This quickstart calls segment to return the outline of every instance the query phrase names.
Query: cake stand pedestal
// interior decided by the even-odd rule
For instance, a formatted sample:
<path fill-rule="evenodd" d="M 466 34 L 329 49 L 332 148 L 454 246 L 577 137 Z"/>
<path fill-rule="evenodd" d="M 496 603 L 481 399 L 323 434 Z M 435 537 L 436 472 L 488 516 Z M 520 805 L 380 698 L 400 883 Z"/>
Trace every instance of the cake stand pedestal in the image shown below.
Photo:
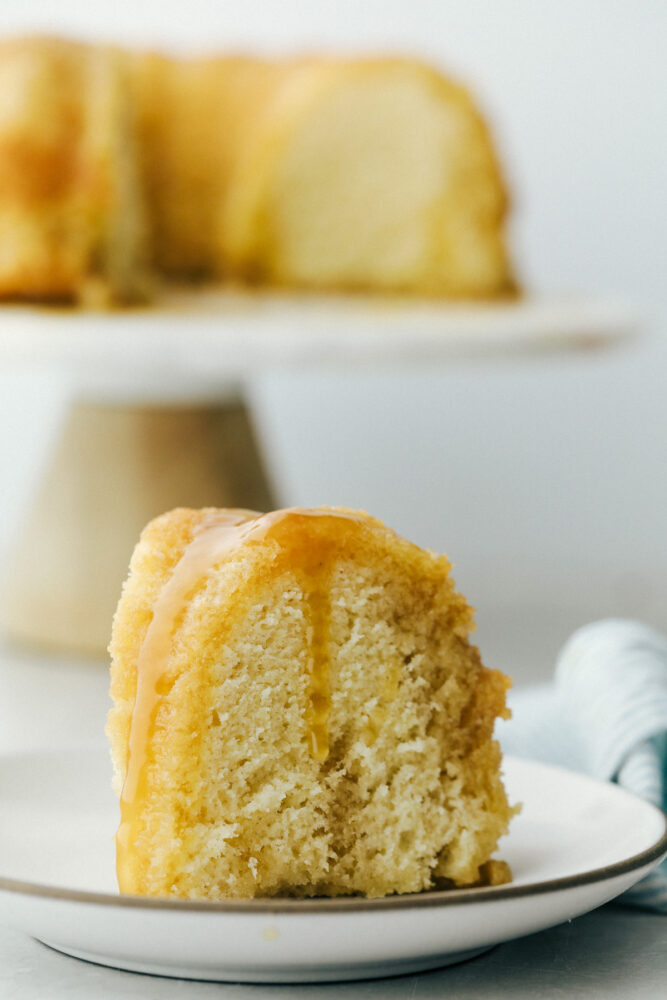
<path fill-rule="evenodd" d="M 4 610 L 5 626 L 9 637 L 37 644 L 101 654 L 108 644 L 111 618 L 134 544 L 143 525 L 157 514 L 177 506 L 244 506 L 259 510 L 273 509 L 274 504 L 245 406 L 239 402 L 199 407 L 111 405 L 78 401 L 71 403 L 66 420 L 24 528 L 23 537 L 10 570 Z"/>
<path fill-rule="evenodd" d="M 636 331 L 636 317 L 628 307 L 608 299 L 529 298 L 500 304 L 472 305 L 346 297 L 299 296 L 235 291 L 186 292 L 175 290 L 154 309 L 101 314 L 26 307 L 4 308 L 0 314 L 0 357 L 4 363 L 56 366 L 80 386 L 24 526 L 8 571 L 3 613 L 4 630 L 10 639 L 55 649 L 103 655 L 108 643 L 112 616 L 138 533 L 149 519 L 176 506 L 227 506 L 266 510 L 277 506 L 244 398 L 243 384 L 259 371 L 329 366 L 351 371 L 448 363 L 607 346 Z"/>

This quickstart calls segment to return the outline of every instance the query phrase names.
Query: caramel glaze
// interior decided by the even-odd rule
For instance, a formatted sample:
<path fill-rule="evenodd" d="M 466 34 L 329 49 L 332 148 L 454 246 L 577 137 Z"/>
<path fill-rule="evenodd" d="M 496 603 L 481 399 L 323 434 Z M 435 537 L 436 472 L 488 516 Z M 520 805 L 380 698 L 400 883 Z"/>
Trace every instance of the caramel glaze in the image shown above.
<path fill-rule="evenodd" d="M 307 714 L 309 750 L 315 761 L 324 762 L 329 754 L 328 720 L 330 709 L 330 627 L 329 574 L 333 555 L 353 523 L 364 524 L 363 515 L 326 509 L 292 508 L 262 515 L 249 510 L 223 510 L 212 513 L 199 523 L 171 576 L 164 585 L 153 608 L 153 616 L 140 649 L 137 667 L 137 688 L 130 729 L 128 767 L 121 797 L 121 823 L 116 837 L 118 882 L 121 891 L 136 891 L 132 859 L 132 846 L 138 832 L 142 805 L 146 797 L 152 741 L 159 707 L 167 689 L 164 680 L 175 625 L 183 608 L 206 579 L 208 573 L 240 546 L 272 540 L 280 547 L 275 568 L 277 572 L 291 570 L 299 580 L 306 600 L 308 621 L 308 668 L 309 676 Z"/>
<path fill-rule="evenodd" d="M 364 740 L 368 746 L 372 746 L 376 741 L 385 722 L 389 713 L 389 707 L 394 700 L 398 692 L 399 684 L 399 676 L 397 670 L 385 680 L 382 690 L 381 699 L 378 705 L 371 713 L 367 724 L 364 731 Z"/>

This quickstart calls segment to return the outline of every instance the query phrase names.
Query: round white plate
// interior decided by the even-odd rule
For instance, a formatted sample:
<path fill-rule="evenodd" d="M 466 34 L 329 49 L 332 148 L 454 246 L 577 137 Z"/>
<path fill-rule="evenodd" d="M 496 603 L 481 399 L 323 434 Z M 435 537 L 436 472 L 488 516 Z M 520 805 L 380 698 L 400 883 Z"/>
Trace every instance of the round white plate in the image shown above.
<path fill-rule="evenodd" d="M 511 864 L 515 878 L 510 886 L 428 893 L 371 900 L 352 898 L 304 900 L 269 900 L 216 904 L 120 897 L 114 887 L 112 836 L 117 822 L 117 805 L 109 789 L 109 766 L 106 750 L 98 746 L 0 757 L 0 917 L 60 951 L 112 967 L 179 977 L 229 981 L 282 982 L 344 980 L 413 972 L 462 960 L 503 941 L 552 926 L 610 900 L 647 874 L 667 851 L 667 818 L 656 808 L 616 787 L 540 763 L 506 758 L 506 780 L 511 799 L 524 804 L 498 851 Z"/>

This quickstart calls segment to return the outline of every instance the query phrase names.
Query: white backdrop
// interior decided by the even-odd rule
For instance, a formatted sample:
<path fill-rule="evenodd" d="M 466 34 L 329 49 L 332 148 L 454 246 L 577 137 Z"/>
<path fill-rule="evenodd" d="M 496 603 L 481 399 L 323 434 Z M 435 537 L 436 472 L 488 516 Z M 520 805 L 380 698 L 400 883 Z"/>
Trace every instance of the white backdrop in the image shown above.
<path fill-rule="evenodd" d="M 513 240 L 524 285 L 537 290 L 613 291 L 633 297 L 646 319 L 643 342 L 611 353 L 506 362 L 407 374 L 265 377 L 251 387 L 267 453 L 284 503 L 337 503 L 365 507 L 419 543 L 447 551 L 456 563 L 458 581 L 479 610 L 479 637 L 489 659 L 522 677 L 546 672 L 569 629 L 601 614 L 630 614 L 667 625 L 667 129 L 667 68 L 660 42 L 667 36 L 667 4 L 660 0 L 562 0 L 557 4 L 527 0 L 281 0 L 277 2 L 201 0 L 146 0 L 98 6 L 88 0 L 28 0 L 0 6 L 0 33 L 37 29 L 183 47 L 401 49 L 427 55 L 471 84 L 492 120 L 515 197 Z M 6 552 L 60 414 L 67 387 L 48 372 L 0 372 L 0 561 Z"/>

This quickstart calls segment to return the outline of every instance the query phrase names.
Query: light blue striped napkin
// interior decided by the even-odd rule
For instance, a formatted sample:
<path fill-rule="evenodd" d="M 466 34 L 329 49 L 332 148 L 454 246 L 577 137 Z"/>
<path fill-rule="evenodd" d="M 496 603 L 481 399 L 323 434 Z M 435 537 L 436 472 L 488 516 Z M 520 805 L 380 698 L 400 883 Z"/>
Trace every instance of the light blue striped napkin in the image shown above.
<path fill-rule="evenodd" d="M 498 735 L 505 752 L 558 764 L 571 769 L 584 771 L 602 780 L 611 780 L 667 810 L 667 639 L 649 627 L 633 621 L 606 620 L 578 629 L 563 649 L 557 662 L 554 684 L 516 690 L 509 699 L 514 718 L 498 725 Z M 667 859 L 653 873 L 622 896 L 620 902 L 667 913 Z"/>

